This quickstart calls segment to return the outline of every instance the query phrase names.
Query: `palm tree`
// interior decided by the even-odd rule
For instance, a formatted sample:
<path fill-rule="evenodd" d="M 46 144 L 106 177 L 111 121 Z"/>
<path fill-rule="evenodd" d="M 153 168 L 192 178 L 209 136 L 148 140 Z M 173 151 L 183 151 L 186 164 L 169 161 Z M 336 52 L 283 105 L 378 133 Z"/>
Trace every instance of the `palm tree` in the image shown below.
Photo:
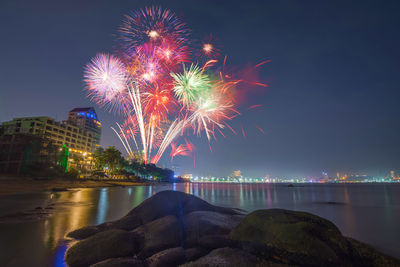
<path fill-rule="evenodd" d="M 116 166 L 118 165 L 121 160 L 122 156 L 121 157 L 121 152 L 114 147 L 115 146 L 110 146 L 104 151 L 103 156 L 104 163 L 108 166 L 111 172 L 113 172 L 114 171 Z"/>

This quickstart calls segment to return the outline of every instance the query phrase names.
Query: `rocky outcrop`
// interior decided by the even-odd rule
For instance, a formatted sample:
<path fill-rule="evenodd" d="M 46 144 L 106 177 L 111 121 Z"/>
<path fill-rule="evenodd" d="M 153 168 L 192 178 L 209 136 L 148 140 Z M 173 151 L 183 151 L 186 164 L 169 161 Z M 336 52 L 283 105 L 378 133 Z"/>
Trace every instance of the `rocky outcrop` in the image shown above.
<path fill-rule="evenodd" d="M 240 224 L 230 233 L 230 237 L 234 240 L 262 244 L 280 251 L 285 251 L 292 254 L 298 254 L 299 261 L 304 258 L 310 264 L 310 260 L 317 265 L 322 264 L 326 266 L 342 264 L 347 260 L 349 253 L 348 249 L 349 245 L 347 241 L 341 234 L 339 230 L 333 223 L 315 215 L 304 212 L 298 212 L 279 209 L 272 209 L 268 210 L 258 210 L 253 212 L 246 216 Z"/>
<path fill-rule="evenodd" d="M 148 199 L 119 220 L 95 226 L 90 226 L 70 232 L 69 236 L 76 239 L 83 239 L 69 248 L 66 254 L 66 261 L 69 266 L 94 266 L 98 267 L 117 266 L 265 266 L 400 266 L 400 261 L 383 254 L 368 246 L 352 239 L 344 237 L 333 223 L 312 214 L 278 209 L 260 210 L 244 215 L 235 209 L 214 206 L 196 197 L 181 192 L 163 191 Z"/>

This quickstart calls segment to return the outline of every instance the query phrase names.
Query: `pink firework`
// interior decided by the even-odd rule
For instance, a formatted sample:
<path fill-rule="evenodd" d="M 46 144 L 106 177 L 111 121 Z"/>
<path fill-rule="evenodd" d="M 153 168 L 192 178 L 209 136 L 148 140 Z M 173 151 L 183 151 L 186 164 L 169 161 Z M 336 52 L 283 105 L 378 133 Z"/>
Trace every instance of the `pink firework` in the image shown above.
<path fill-rule="evenodd" d="M 88 94 L 91 99 L 102 106 L 109 105 L 111 109 L 116 108 L 118 109 L 123 101 L 125 91 L 127 87 L 127 75 L 125 66 L 120 59 L 112 55 L 104 54 L 99 54 L 93 58 L 89 64 L 85 67 L 84 80 L 87 85 Z"/>

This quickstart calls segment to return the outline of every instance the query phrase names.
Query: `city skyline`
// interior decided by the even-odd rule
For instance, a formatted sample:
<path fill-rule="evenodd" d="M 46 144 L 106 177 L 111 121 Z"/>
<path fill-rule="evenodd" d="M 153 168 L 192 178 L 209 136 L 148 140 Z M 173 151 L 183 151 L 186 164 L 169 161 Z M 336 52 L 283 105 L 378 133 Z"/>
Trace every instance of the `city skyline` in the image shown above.
<path fill-rule="evenodd" d="M 398 151 L 400 143 L 396 133 L 399 128 L 398 118 L 399 112 L 396 108 L 398 78 L 393 66 L 398 62 L 399 52 L 395 49 L 399 41 L 395 34 L 399 19 L 395 13 L 396 2 L 387 1 L 376 8 L 367 1 L 360 5 L 344 2 L 334 4 L 315 2 L 314 8 L 305 8 L 292 2 L 262 4 L 262 9 L 255 1 L 245 4 L 234 0 L 230 11 L 220 15 L 217 11 L 225 8 L 223 4 L 210 1 L 194 11 L 190 4 L 171 1 L 161 5 L 183 16 L 190 26 L 195 28 L 197 38 L 208 35 L 210 29 L 223 45 L 222 49 L 234 67 L 241 67 L 249 62 L 271 59 L 260 71 L 260 78 L 270 86 L 265 90 L 256 89 L 244 100 L 241 107 L 243 114 L 231 124 L 238 132 L 244 125 L 247 137 L 226 131 L 227 138 L 218 137 L 217 141 L 212 141 L 212 153 L 204 135 L 200 138 L 190 138 L 196 147 L 196 168 L 193 167 L 193 158 L 175 158 L 174 162 L 184 172 L 210 174 L 221 176 L 238 168 L 252 176 L 262 176 L 266 173 L 274 173 L 279 176 L 316 175 L 325 169 L 328 173 L 343 172 L 363 172 L 378 175 L 397 168 L 400 157 Z M 141 8 L 152 3 L 147 1 L 128 3 L 116 1 L 112 6 L 106 1 L 100 1 L 96 7 L 87 4 L 65 3 L 58 6 L 50 1 L 41 1 L 39 5 L 24 1 L 7 1 L 0 12 L 1 29 L 4 33 L 5 41 L 0 44 L 2 54 L 0 92 L 0 122 L 7 121 L 16 117 L 49 116 L 59 120 L 74 106 L 94 106 L 85 96 L 82 70 L 89 59 L 99 51 L 112 52 L 114 47 L 114 35 L 126 10 Z M 95 107 L 103 124 L 102 146 L 114 145 L 123 152 L 121 144 L 110 128 L 118 120 L 115 116 Z M 274 15 L 274 11 L 284 9 L 288 12 L 282 18 Z M 166 154 L 160 164 L 170 167 L 170 159 Z M 261 104 L 261 108 L 251 111 L 246 108 L 254 104 Z M 28 47 L 24 45 L 25 37 L 33 41 Z M 257 29 L 269 33 L 265 35 L 256 35 Z M 237 22 L 236 17 L 243 12 L 243 20 Z M 255 126 L 259 126 L 267 133 L 261 134 Z M 314 18 L 320 18 L 319 25 L 313 23 Z M 345 6 L 349 13 L 339 13 Z M 72 15 L 77 21 L 69 21 Z M 256 31 L 247 33 L 249 28 Z"/>

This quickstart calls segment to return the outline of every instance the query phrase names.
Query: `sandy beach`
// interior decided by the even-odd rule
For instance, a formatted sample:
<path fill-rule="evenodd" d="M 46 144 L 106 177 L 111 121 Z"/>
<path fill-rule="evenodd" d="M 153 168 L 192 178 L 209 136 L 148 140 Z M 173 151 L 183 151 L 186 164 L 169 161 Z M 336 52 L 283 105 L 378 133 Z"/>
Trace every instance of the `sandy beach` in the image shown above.
<path fill-rule="evenodd" d="M 146 185 L 149 183 L 123 181 L 108 179 L 110 180 L 97 180 L 75 179 L 58 178 L 48 179 L 43 179 L 27 177 L 9 176 L 0 176 L 0 195 L 7 195 L 20 194 L 44 191 L 77 188 L 109 187 L 116 186 L 127 186 Z"/>

